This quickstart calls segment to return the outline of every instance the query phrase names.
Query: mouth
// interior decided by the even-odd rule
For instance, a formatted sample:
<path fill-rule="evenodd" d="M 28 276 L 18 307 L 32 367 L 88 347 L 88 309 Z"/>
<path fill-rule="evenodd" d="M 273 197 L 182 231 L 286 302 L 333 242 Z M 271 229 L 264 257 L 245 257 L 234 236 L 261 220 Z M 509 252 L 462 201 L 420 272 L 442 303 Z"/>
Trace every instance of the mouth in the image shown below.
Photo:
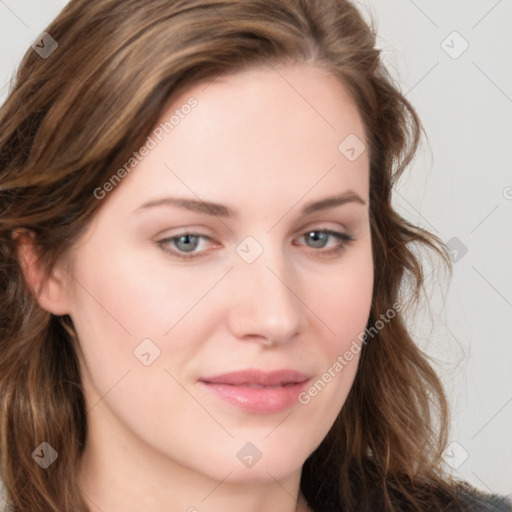
<path fill-rule="evenodd" d="M 304 373 L 293 370 L 279 370 L 268 372 L 252 369 L 198 379 L 198 383 L 213 393 L 219 398 L 244 411 L 259 414 L 274 414 L 289 408 L 297 402 L 297 396 L 306 386 L 311 377 Z"/>

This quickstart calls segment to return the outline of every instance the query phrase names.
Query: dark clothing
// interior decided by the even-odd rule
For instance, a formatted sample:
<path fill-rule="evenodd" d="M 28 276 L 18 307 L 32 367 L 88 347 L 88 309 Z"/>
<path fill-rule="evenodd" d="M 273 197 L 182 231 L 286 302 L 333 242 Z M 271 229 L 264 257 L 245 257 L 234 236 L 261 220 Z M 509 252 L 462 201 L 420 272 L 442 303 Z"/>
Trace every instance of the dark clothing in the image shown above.
<path fill-rule="evenodd" d="M 420 509 L 429 512 L 436 510 L 442 510 L 445 512 L 512 512 L 512 500 L 508 497 L 502 496 L 495 494 L 490 494 L 475 488 L 468 483 L 459 481 L 455 485 L 459 499 L 459 504 L 455 504 L 452 498 L 445 496 L 440 492 L 437 496 L 435 492 L 432 498 L 436 503 L 435 506 L 432 500 L 430 507 L 427 505 Z M 346 508 L 340 502 L 336 492 L 333 491 L 334 487 L 331 487 L 328 492 L 324 487 L 323 502 L 327 505 L 314 508 L 315 512 L 345 512 Z M 358 512 L 383 512 L 385 508 L 382 500 L 382 496 L 377 492 L 371 496 L 368 504 L 364 505 L 361 503 L 355 505 L 354 509 Z M 406 503 L 406 501 L 395 496 L 393 502 L 396 512 L 417 512 L 417 509 Z"/>
<path fill-rule="evenodd" d="M 467 512 L 512 512 L 512 501 L 508 498 L 494 494 L 490 494 L 474 489 L 468 489 L 461 494 L 461 502 L 463 499 Z"/>

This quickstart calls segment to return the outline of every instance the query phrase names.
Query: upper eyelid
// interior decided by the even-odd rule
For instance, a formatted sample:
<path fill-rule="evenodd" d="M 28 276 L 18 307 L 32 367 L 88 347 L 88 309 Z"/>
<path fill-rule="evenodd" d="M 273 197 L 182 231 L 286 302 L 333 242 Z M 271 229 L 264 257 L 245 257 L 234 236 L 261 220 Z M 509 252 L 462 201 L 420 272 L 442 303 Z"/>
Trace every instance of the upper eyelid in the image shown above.
<path fill-rule="evenodd" d="M 328 232 L 332 232 L 346 235 L 350 237 L 350 230 L 345 228 L 334 228 L 326 226 L 315 226 L 309 228 L 303 229 L 298 231 L 295 236 L 302 236 L 309 233 L 313 231 Z M 184 229 L 174 234 L 168 235 L 163 237 L 162 240 L 168 239 L 172 239 L 187 235 L 191 235 L 209 239 L 210 240 L 214 241 L 215 237 L 210 235 L 203 232 L 199 229 L 195 230 L 194 228 L 190 229 Z"/>

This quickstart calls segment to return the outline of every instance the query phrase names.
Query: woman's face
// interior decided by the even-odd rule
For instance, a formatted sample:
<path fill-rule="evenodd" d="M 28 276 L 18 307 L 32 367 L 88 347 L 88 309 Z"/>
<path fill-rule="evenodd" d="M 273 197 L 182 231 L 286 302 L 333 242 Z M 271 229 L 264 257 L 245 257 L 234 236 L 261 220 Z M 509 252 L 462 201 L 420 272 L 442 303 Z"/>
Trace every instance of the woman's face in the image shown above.
<path fill-rule="evenodd" d="M 362 121 L 346 90 L 327 72 L 303 64 L 252 69 L 193 87 L 180 96 L 163 115 L 146 149 L 139 152 L 140 162 L 112 187 L 102 200 L 102 207 L 69 255 L 71 265 L 60 290 L 78 334 L 82 374 L 87 399 L 90 446 L 103 446 L 112 461 L 129 453 L 133 462 L 185 468 L 219 480 L 229 474 L 232 481 L 279 479 L 298 471 L 328 432 L 345 401 L 357 369 L 359 353 L 352 347 L 368 321 L 372 296 L 373 276 L 369 207 L 369 161 Z M 216 376 L 247 370 L 264 372 L 219 378 L 217 383 L 204 383 Z M 266 372 L 277 372 L 275 380 L 267 380 Z M 344 196 L 346 202 L 324 200 Z M 352 360 L 343 356 L 351 350 Z"/>

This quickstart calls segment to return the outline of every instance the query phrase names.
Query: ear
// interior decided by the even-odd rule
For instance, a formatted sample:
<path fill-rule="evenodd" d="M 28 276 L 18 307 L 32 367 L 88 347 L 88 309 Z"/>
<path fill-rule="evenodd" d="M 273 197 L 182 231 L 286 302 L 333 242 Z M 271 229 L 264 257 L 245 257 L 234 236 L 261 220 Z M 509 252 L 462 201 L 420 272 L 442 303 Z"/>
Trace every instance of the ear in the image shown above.
<path fill-rule="evenodd" d="M 13 232 L 12 238 L 17 242 L 17 256 L 26 281 L 34 294 L 40 306 L 45 310 L 56 315 L 63 315 L 69 313 L 68 302 L 66 292 L 66 272 L 60 267 L 58 262 L 53 269 L 49 277 L 46 276 L 38 254 L 35 234 L 31 231 L 24 229 L 18 229 Z"/>

